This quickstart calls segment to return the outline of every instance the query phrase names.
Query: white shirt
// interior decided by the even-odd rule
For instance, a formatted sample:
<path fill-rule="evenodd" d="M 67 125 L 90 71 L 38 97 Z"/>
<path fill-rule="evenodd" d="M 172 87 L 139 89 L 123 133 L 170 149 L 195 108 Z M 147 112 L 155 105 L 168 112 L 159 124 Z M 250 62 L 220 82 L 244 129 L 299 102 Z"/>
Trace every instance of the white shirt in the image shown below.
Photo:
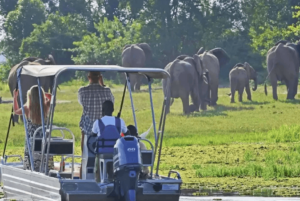
<path fill-rule="evenodd" d="M 111 116 L 105 116 L 101 118 L 102 122 L 103 122 L 104 126 L 113 125 L 115 126 L 115 118 L 117 117 Z M 102 135 L 100 133 L 99 123 L 99 120 L 96 120 L 93 125 L 92 132 L 98 135 L 98 136 Z M 120 118 L 121 127 L 121 131 L 122 133 L 126 133 L 127 132 L 127 128 L 124 121 Z"/>

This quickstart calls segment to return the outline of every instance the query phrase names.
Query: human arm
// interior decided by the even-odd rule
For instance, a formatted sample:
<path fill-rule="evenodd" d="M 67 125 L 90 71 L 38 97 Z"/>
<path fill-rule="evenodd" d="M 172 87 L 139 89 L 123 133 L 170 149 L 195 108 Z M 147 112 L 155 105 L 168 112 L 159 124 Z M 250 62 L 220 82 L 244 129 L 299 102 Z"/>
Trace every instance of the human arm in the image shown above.
<path fill-rule="evenodd" d="M 130 135 L 131 135 L 131 134 L 126 125 L 124 121 L 122 120 L 124 119 L 120 119 L 121 121 L 121 134 L 122 132 L 125 136 Z"/>
<path fill-rule="evenodd" d="M 96 120 L 93 124 L 92 130 L 92 134 L 93 136 L 97 136 L 99 132 L 98 124 L 98 120 Z"/>
<path fill-rule="evenodd" d="M 78 91 L 78 101 L 81 106 L 82 104 L 83 101 L 82 100 L 82 92 L 81 87 Z"/>
<path fill-rule="evenodd" d="M 19 93 L 17 89 L 17 92 L 15 89 L 13 92 L 13 97 L 14 95 L 13 100 L 13 109 L 15 114 L 17 115 L 21 115 L 23 114 L 22 112 L 22 108 L 19 108 L 18 102 L 17 98 Z M 24 108 L 26 116 L 28 115 L 28 109 L 26 105 L 25 104 Z"/>

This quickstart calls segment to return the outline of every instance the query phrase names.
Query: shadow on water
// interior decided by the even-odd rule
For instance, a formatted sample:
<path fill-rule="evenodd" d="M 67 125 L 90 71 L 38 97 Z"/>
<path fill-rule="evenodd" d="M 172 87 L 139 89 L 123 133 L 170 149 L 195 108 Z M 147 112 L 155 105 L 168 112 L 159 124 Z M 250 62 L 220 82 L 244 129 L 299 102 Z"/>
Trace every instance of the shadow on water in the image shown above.
<path fill-rule="evenodd" d="M 290 188 L 292 187 L 270 187 L 262 188 L 258 186 L 256 187 L 252 187 L 248 189 L 223 189 L 221 190 L 217 188 L 213 187 L 197 185 L 198 184 L 192 184 L 194 187 L 185 189 L 185 188 L 182 189 L 181 194 L 183 196 L 243 196 L 264 197 L 299 197 L 300 195 L 300 188 L 296 187 Z M 198 188 L 194 189 L 195 185 L 199 187 Z M 190 184 L 189 184 L 185 186 L 188 187 Z"/>

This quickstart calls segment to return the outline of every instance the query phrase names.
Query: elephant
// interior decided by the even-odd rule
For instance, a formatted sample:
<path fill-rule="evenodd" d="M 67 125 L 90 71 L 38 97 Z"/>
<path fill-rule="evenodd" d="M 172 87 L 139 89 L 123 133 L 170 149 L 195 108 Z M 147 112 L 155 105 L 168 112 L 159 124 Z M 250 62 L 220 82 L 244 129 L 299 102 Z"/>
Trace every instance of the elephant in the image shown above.
<path fill-rule="evenodd" d="M 242 102 L 242 97 L 244 90 L 245 89 L 246 89 L 247 97 L 248 100 L 252 101 L 251 94 L 251 92 L 249 82 L 251 79 L 254 80 L 255 85 L 253 89 L 251 90 L 256 91 L 257 87 L 257 73 L 249 63 L 245 62 L 244 64 L 239 63 L 235 65 L 231 71 L 230 70 L 229 76 L 231 92 L 231 93 L 227 95 L 231 95 L 231 103 L 235 103 L 234 96 L 236 91 L 238 91 L 239 95 L 239 101 Z"/>
<path fill-rule="evenodd" d="M 137 44 L 127 45 L 123 48 L 122 57 L 122 66 L 127 67 L 145 67 L 147 63 L 149 63 L 152 57 L 152 51 L 150 46 L 146 43 L 139 43 Z M 142 75 L 132 74 L 130 75 L 131 89 L 132 91 L 139 90 L 140 90 Z"/>
<path fill-rule="evenodd" d="M 17 85 L 17 69 L 22 66 L 27 65 L 54 65 L 56 64 L 54 59 L 52 55 L 49 55 L 47 60 L 35 57 L 29 57 L 24 59 L 18 64 L 13 67 L 12 68 L 9 73 L 8 79 L 8 83 L 10 90 L 12 96 L 13 96 L 13 92 Z M 22 99 L 24 104 L 26 102 L 26 98 L 27 92 L 33 85 L 37 85 L 37 79 L 31 76 L 27 75 L 23 75 L 21 78 L 22 92 Z M 40 83 L 43 88 L 45 92 L 48 92 L 50 88 L 50 93 L 52 93 L 53 83 L 54 79 L 54 75 L 50 77 L 44 77 L 40 78 Z M 14 117 L 14 121 L 18 123 L 18 117 L 16 114 Z M 19 106 L 21 105 L 20 100 L 19 98 L 18 101 Z"/>
<path fill-rule="evenodd" d="M 188 114 L 195 111 L 198 112 L 200 107 L 203 111 L 207 109 L 207 103 L 205 99 L 207 95 L 208 91 L 208 76 L 204 69 L 199 55 L 195 55 L 192 57 L 187 57 L 182 60 L 176 59 L 168 64 L 164 69 L 170 74 L 170 78 L 163 79 L 163 91 L 166 98 L 167 96 L 167 105 L 166 112 L 169 113 L 170 111 L 170 107 L 172 103 L 174 98 L 181 98 L 183 107 L 183 113 Z M 193 105 L 189 105 L 189 98 L 190 94 L 192 99 Z"/>
<path fill-rule="evenodd" d="M 203 64 L 204 69 L 208 71 L 209 73 L 209 89 L 208 98 L 210 101 L 210 105 L 214 107 L 217 103 L 218 97 L 219 77 L 220 68 L 228 63 L 230 59 L 226 52 L 226 51 L 220 48 L 215 48 L 209 51 L 204 51 L 204 47 L 201 47 L 197 53 L 200 57 Z M 180 55 L 180 56 L 176 58 L 182 60 L 184 59 L 186 55 Z"/>
<path fill-rule="evenodd" d="M 273 47 L 268 51 L 267 56 L 267 65 L 268 75 L 266 79 L 270 78 L 271 83 L 273 91 L 273 99 L 278 101 L 277 88 L 277 81 L 284 81 L 286 85 L 287 89 L 287 99 L 293 99 L 297 93 L 298 85 L 299 71 L 300 59 L 299 54 L 300 56 L 300 43 L 294 44 L 283 41 L 279 41 L 277 45 Z M 267 96 L 267 87 L 265 82 L 265 93 Z"/>

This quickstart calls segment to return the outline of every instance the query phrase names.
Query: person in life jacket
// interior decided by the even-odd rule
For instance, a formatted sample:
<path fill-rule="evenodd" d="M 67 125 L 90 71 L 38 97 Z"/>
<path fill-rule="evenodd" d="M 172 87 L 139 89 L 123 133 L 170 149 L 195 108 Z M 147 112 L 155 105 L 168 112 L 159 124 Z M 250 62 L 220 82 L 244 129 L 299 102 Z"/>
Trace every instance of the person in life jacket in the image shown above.
<path fill-rule="evenodd" d="M 104 116 L 102 118 L 95 121 L 92 128 L 92 134 L 98 136 L 98 144 L 96 152 L 97 153 L 113 153 L 113 147 L 116 142 L 117 139 L 121 137 L 121 133 L 128 135 L 129 131 L 126 126 L 124 121 L 120 118 L 112 116 L 112 115 L 114 111 L 114 106 L 112 101 L 108 100 L 107 100 L 103 103 L 102 108 L 102 112 Z M 98 154 L 95 158 L 95 165 L 94 172 L 96 177 L 96 181 L 99 182 L 100 175 L 100 171 Z M 113 175 L 113 167 L 111 163 L 107 163 L 107 171 L 109 179 L 111 179 Z"/>

